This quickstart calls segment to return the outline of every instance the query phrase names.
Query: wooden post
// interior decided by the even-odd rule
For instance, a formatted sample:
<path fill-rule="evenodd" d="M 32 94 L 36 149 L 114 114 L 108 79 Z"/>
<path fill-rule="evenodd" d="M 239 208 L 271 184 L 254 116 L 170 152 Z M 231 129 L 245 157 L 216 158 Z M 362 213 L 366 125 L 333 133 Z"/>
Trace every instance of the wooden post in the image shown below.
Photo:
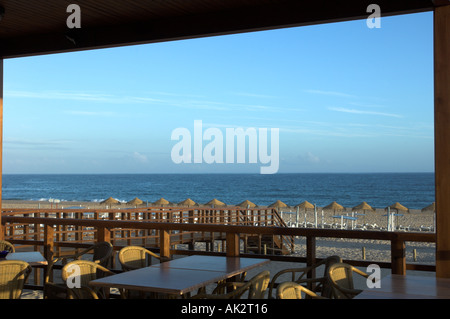
<path fill-rule="evenodd" d="M 406 249 L 405 242 L 401 240 L 392 240 L 391 243 L 391 262 L 392 274 L 405 275 L 406 273 L 406 252 L 405 254 Z"/>
<path fill-rule="evenodd" d="M 102 227 L 97 229 L 97 242 L 111 242 L 111 232 L 108 228 Z"/>
<path fill-rule="evenodd" d="M 316 237 L 308 236 L 306 238 L 306 252 L 307 266 L 311 266 L 315 264 L 316 260 Z M 312 278 L 316 278 L 316 271 L 317 270 L 313 269 L 307 274 L 307 278 L 311 279 Z M 315 288 L 315 284 L 313 285 L 312 283 L 308 283 L 307 286 L 308 289 L 312 290 Z"/>
<path fill-rule="evenodd" d="M 1 222 L 2 196 L 2 166 L 3 134 L 3 60 L 4 59 L 0 58 L 0 240 L 4 240 L 5 233 L 5 229 L 3 226 Z"/>
<path fill-rule="evenodd" d="M 54 245 L 54 230 L 53 225 L 44 225 L 44 257 L 47 261 L 51 261 L 53 257 Z"/>
<path fill-rule="evenodd" d="M 169 231 L 165 230 L 160 230 L 160 256 L 170 258 L 170 235 Z"/>
<path fill-rule="evenodd" d="M 238 257 L 239 255 L 240 250 L 239 248 L 240 244 L 239 237 L 240 237 L 238 233 L 227 233 L 226 236 L 226 256 L 229 257 Z"/>
<path fill-rule="evenodd" d="M 434 10 L 434 89 L 435 155 L 436 215 L 436 277 L 450 278 L 450 196 L 450 150 L 450 88 L 450 5 L 436 7 Z"/>

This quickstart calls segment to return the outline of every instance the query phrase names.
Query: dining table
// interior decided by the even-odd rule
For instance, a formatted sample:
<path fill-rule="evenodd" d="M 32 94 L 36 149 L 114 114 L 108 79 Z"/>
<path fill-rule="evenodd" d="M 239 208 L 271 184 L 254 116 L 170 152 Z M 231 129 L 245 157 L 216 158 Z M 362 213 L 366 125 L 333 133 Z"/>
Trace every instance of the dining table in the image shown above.
<path fill-rule="evenodd" d="M 361 293 L 354 297 L 356 299 L 450 299 L 450 278 L 441 278 L 437 277 L 433 274 L 429 275 L 401 275 L 391 274 L 381 278 L 379 287 L 369 288 L 364 289 Z"/>
<path fill-rule="evenodd" d="M 27 262 L 31 267 L 43 267 L 48 265 L 47 261 L 40 252 L 36 251 L 30 251 L 28 252 L 13 252 L 8 254 L 5 258 L 0 258 L 0 262 L 3 260 L 18 260 Z"/>
<path fill-rule="evenodd" d="M 102 288 L 115 288 L 145 292 L 161 293 L 178 296 L 182 296 L 198 289 L 217 282 L 231 278 L 249 270 L 261 266 L 270 262 L 270 259 L 217 256 L 193 255 L 192 256 L 184 257 L 138 269 L 124 272 L 110 276 L 90 281 L 90 286 Z"/>

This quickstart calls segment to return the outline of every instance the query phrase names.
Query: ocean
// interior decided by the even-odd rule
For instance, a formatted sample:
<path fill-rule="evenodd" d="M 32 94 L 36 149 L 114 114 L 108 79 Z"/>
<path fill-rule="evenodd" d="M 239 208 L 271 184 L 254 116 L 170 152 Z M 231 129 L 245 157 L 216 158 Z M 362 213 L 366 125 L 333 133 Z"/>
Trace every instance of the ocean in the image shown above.
<path fill-rule="evenodd" d="M 171 202 L 177 203 L 189 198 L 199 203 L 205 203 L 215 198 L 229 205 L 235 205 L 247 199 L 258 205 L 269 205 L 279 199 L 288 205 L 294 206 L 306 200 L 320 207 L 326 206 L 334 200 L 345 207 L 353 207 L 365 201 L 375 208 L 383 208 L 397 202 L 411 209 L 421 209 L 435 201 L 435 192 L 434 173 L 303 173 L 301 174 L 275 174 L 271 175 L 251 174 L 47 174 L 3 174 L 2 200 L 36 200 L 47 201 L 51 198 L 63 201 L 76 201 L 99 202 L 109 197 L 125 202 L 137 197 L 144 201 L 153 202 L 162 197 Z"/>

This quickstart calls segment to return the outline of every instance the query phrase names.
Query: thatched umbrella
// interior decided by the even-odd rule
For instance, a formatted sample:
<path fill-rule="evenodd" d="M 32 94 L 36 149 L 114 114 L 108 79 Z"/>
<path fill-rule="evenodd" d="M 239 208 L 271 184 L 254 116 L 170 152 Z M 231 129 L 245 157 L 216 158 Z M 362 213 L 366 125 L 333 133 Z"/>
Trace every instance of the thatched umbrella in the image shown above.
<path fill-rule="evenodd" d="M 390 206 L 389 207 L 392 210 L 393 209 L 397 211 L 398 214 L 399 210 L 407 212 L 409 212 L 409 209 L 404 206 L 401 204 L 397 202 L 395 203 Z M 387 210 L 388 207 L 387 206 L 386 209 Z"/>
<path fill-rule="evenodd" d="M 343 210 L 344 208 L 343 206 L 339 204 L 335 201 L 334 201 L 328 205 L 324 207 L 323 206 L 323 210 L 331 210 L 335 211 L 335 212 L 339 210 Z"/>
<path fill-rule="evenodd" d="M 189 198 L 187 198 L 187 199 L 183 201 L 178 203 L 179 206 L 186 206 L 188 207 L 198 205 L 198 204 Z"/>
<path fill-rule="evenodd" d="M 281 208 L 285 208 L 289 207 L 288 205 L 283 202 L 279 200 L 277 200 L 277 201 L 273 203 L 268 206 L 270 208 L 275 208 L 279 209 Z"/>
<path fill-rule="evenodd" d="M 118 200 L 111 197 L 109 197 L 109 198 L 101 202 L 101 204 L 105 204 L 109 205 L 114 204 L 120 204 L 120 202 Z"/>
<path fill-rule="evenodd" d="M 385 208 L 385 209 L 389 213 L 383 216 L 387 216 L 388 219 L 387 224 L 388 230 L 395 230 L 395 216 L 402 216 L 402 214 L 399 214 L 399 211 L 409 212 L 409 209 L 397 202 Z M 398 213 L 394 214 L 392 213 L 391 210 L 394 210 Z M 397 220 L 397 227 L 398 225 L 398 218 Z"/>
<path fill-rule="evenodd" d="M 354 213 L 354 212 L 363 211 L 363 213 L 355 213 L 358 215 L 362 215 L 364 216 L 363 225 L 365 222 L 365 212 L 366 210 L 375 211 L 375 209 L 366 202 L 364 200 L 362 203 L 352 208 L 352 217 Z"/>
<path fill-rule="evenodd" d="M 436 208 L 435 206 L 435 202 L 433 202 L 433 203 L 421 209 L 422 212 L 429 211 L 435 212 Z"/>
<path fill-rule="evenodd" d="M 156 206 L 160 206 L 169 205 L 170 203 L 170 202 L 163 198 L 160 198 L 160 199 L 154 202 L 153 204 Z"/>
<path fill-rule="evenodd" d="M 365 201 L 360 204 L 352 208 L 353 211 L 359 211 L 363 210 L 361 211 L 369 210 L 374 211 L 374 208 L 370 206 L 367 202 L 366 203 Z"/>
<path fill-rule="evenodd" d="M 305 219 L 304 221 L 305 225 L 304 225 L 306 228 L 306 219 L 307 221 L 306 215 L 307 209 L 315 209 L 315 205 L 314 205 L 307 201 L 305 201 L 295 206 L 296 210 L 297 208 L 296 221 L 296 227 L 298 227 L 299 219 L 300 218 L 299 213 L 300 210 L 304 210 L 305 212 Z"/>
<path fill-rule="evenodd" d="M 227 206 L 226 204 L 220 201 L 215 198 L 213 199 L 204 205 L 207 206 L 215 207 L 220 206 Z"/>
<path fill-rule="evenodd" d="M 305 209 L 306 212 L 306 209 L 314 209 L 314 205 L 307 201 L 305 201 L 295 206 L 297 208 L 301 209 Z"/>
<path fill-rule="evenodd" d="M 323 211 L 325 210 L 329 210 L 334 212 L 335 214 L 337 210 L 338 211 L 342 211 L 344 208 L 343 206 L 339 204 L 335 201 L 333 201 L 333 202 L 326 206 L 322 208 L 322 225 L 324 222 L 324 218 Z M 333 216 L 333 218 L 336 218 L 336 216 Z M 338 217 L 340 218 L 342 215 Z"/>
<path fill-rule="evenodd" d="M 248 200 L 246 200 L 237 205 L 236 206 L 247 208 L 253 208 L 257 206 L 257 205 L 252 202 Z"/>
<path fill-rule="evenodd" d="M 143 201 L 136 197 L 136 198 L 133 199 L 126 203 L 129 205 L 137 206 L 143 204 Z"/>

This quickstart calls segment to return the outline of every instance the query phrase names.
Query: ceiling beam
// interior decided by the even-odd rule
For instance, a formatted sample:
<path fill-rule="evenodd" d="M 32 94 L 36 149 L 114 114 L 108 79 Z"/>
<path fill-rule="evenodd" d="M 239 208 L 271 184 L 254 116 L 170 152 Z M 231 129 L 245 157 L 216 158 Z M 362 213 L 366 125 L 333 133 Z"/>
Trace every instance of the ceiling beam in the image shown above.
<path fill-rule="evenodd" d="M 240 7 L 230 10 L 178 17 L 165 18 L 120 25 L 105 25 L 99 28 L 59 29 L 49 33 L 33 35 L 17 38 L 0 39 L 0 57 L 10 58 L 52 53 L 70 52 L 83 50 L 105 48 L 128 45 L 149 43 L 237 33 L 241 32 L 258 31 L 279 28 L 328 23 L 368 18 L 371 12 L 367 13 L 367 7 L 373 0 L 343 0 L 339 1 L 319 0 L 310 1 L 288 0 L 281 0 L 276 2 Z M 432 0 L 411 0 L 407 1 L 393 0 L 378 0 L 377 4 L 381 7 L 381 17 L 401 14 L 422 12 L 434 10 Z"/>

